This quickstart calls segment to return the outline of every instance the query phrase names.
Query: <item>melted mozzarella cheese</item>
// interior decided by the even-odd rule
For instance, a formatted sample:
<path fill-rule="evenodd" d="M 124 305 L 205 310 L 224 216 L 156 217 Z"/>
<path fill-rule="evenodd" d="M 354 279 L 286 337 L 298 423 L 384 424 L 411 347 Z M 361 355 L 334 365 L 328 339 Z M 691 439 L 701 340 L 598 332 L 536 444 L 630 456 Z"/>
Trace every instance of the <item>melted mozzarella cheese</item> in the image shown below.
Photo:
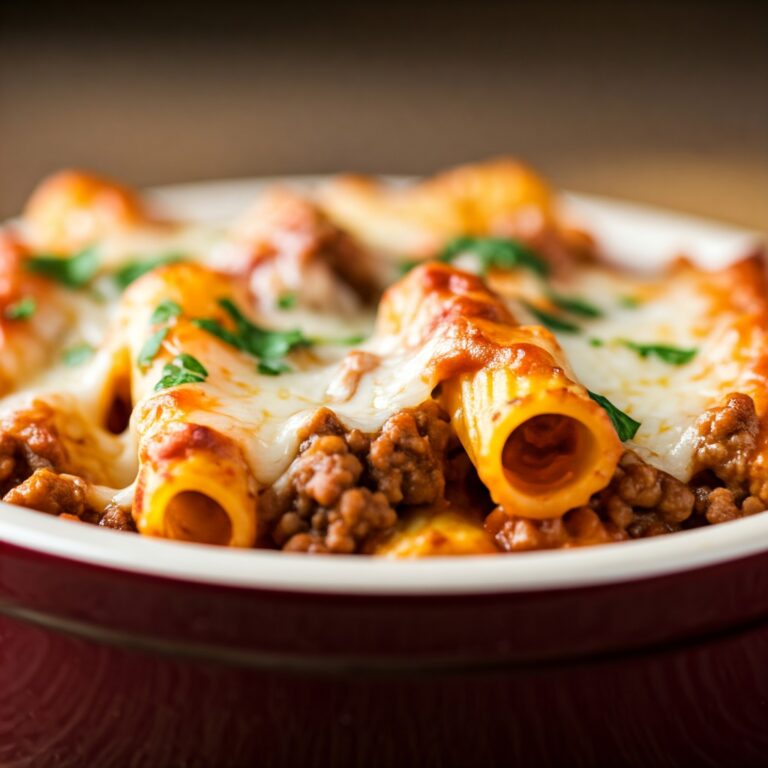
<path fill-rule="evenodd" d="M 331 408 L 346 426 L 368 432 L 377 432 L 390 415 L 403 408 L 418 406 L 430 397 L 432 386 L 426 371 L 433 354 L 429 344 L 409 352 L 382 354 L 382 345 L 375 340 L 347 352 L 332 363 L 325 362 L 335 350 L 326 349 L 309 361 L 302 361 L 300 354 L 290 360 L 296 370 L 277 376 L 258 375 L 253 359 L 237 353 L 235 361 L 228 352 L 225 360 L 218 359 L 216 345 L 212 344 L 199 352 L 210 374 L 207 380 L 198 386 L 203 394 L 200 407 L 184 414 L 189 422 L 205 426 L 232 437 L 244 451 L 246 459 L 257 481 L 264 485 L 273 483 L 287 467 L 297 453 L 300 430 L 320 407 Z M 359 353 L 375 355 L 378 363 L 372 369 L 361 374 L 341 397 L 336 385 L 344 370 L 346 356 Z M 136 410 L 143 411 L 162 395 L 150 391 Z"/>
<path fill-rule="evenodd" d="M 710 302 L 692 280 L 670 278 L 653 288 L 631 277 L 589 270 L 568 285 L 568 291 L 603 309 L 603 317 L 586 321 L 578 319 L 582 333 L 556 332 L 579 381 L 589 389 L 604 396 L 642 425 L 629 445 L 647 461 L 682 480 L 689 480 L 696 435 L 694 423 L 702 413 L 738 387 L 741 370 L 738 336 L 730 327 L 729 316 L 712 313 Z M 694 359 L 682 365 L 670 364 L 652 354 L 644 357 L 625 345 L 625 341 L 647 344 L 664 344 L 697 351 Z M 639 299 L 635 307 L 622 307 L 622 299 L 628 295 Z"/>

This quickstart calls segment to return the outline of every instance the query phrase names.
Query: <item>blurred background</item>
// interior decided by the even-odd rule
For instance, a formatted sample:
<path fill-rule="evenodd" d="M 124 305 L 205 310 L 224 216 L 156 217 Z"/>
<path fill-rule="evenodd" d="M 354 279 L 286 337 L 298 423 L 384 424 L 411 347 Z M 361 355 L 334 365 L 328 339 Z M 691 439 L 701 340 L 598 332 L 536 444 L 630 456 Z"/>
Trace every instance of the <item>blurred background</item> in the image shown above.
<path fill-rule="evenodd" d="M 465 2 L 324 2 L 305 8 L 297 3 L 217 2 L 0 2 L 0 217 L 17 212 L 38 178 L 62 166 L 83 166 L 139 185 L 263 174 L 339 171 L 426 173 L 454 163 L 506 153 L 515 153 L 565 187 L 659 204 L 768 230 L 768 11 L 762 2 Z"/>

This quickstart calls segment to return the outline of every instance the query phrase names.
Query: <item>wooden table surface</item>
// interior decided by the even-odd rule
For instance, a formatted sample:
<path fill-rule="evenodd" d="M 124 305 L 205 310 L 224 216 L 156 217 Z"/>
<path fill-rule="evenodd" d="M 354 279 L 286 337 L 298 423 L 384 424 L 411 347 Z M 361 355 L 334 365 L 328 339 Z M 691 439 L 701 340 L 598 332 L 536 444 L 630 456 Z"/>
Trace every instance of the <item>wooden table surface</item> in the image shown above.
<path fill-rule="evenodd" d="M 564 187 L 663 205 L 768 230 L 768 15 L 760 3 L 525 3 L 329 4 L 302 13 L 223 1 L 212 16 L 189 4 L 136 4 L 141 10 L 126 20 L 104 3 L 79 16 L 54 7 L 35 14 L 32 4 L 8 4 L 0 31 L 0 217 L 16 212 L 38 178 L 61 166 L 85 166 L 142 185 L 176 181 L 278 173 L 348 170 L 423 173 L 461 161 L 504 153 L 519 154 Z"/>

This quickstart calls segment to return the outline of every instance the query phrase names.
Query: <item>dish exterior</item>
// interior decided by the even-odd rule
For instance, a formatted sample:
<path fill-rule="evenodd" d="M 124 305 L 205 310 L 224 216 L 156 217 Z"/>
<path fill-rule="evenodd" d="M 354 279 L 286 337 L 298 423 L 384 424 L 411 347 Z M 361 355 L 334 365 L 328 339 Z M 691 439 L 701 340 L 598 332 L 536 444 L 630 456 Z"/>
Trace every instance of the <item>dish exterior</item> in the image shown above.
<path fill-rule="evenodd" d="M 0 522 L 1 676 L 0 763 L 12 765 L 139 765 L 345 764 L 400 765 L 404 760 L 450 764 L 563 764 L 716 764 L 737 759 L 741 765 L 758 764 L 765 750 L 766 680 L 756 672 L 768 656 L 768 590 L 762 517 L 615 546 L 418 562 L 308 560 L 304 555 L 225 551 L 98 530 L 19 509 L 5 508 Z M 722 263 L 743 255 L 750 236 L 604 203 L 575 199 L 569 203 L 598 238 L 609 242 L 618 228 L 624 241 L 649 229 L 667 235 L 661 247 L 644 250 L 649 257 L 689 243 Z M 194 214 L 196 198 L 223 206 L 254 186 L 234 184 L 157 195 Z M 230 569 L 223 558 L 236 556 Z"/>
<path fill-rule="evenodd" d="M 766 677 L 760 673 L 768 654 L 768 586 L 764 554 L 663 577 L 589 587 L 510 592 L 396 596 L 251 589 L 177 581 L 95 566 L 3 544 L 2 569 L 0 755 L 5 765 L 278 765 L 315 764 L 392 766 L 432 761 L 442 765 L 507 765 L 511 755 L 524 765 L 603 764 L 761 765 L 765 754 Z"/>

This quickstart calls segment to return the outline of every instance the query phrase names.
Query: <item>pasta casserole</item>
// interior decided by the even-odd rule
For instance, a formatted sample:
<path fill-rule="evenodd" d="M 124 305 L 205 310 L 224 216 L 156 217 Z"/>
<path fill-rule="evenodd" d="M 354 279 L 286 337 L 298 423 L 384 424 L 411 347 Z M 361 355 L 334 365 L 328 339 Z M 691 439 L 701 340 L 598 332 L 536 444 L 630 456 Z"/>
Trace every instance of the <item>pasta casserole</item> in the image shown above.
<path fill-rule="evenodd" d="M 341 176 L 310 188 L 286 184 L 264 193 L 232 221 L 172 221 L 131 188 L 84 172 L 64 171 L 41 182 L 20 217 L 0 229 L 0 492 L 4 501 L 70 520 L 152 536 L 208 544 L 302 552 L 410 557 L 515 552 L 617 542 L 714 524 L 761 512 L 768 506 L 768 311 L 763 253 L 755 252 L 721 269 L 705 270 L 681 253 L 661 271 L 643 263 L 617 267 L 578 223 L 567 219 L 547 182 L 515 160 L 505 158 L 456 168 L 407 184 L 356 176 Z"/>

